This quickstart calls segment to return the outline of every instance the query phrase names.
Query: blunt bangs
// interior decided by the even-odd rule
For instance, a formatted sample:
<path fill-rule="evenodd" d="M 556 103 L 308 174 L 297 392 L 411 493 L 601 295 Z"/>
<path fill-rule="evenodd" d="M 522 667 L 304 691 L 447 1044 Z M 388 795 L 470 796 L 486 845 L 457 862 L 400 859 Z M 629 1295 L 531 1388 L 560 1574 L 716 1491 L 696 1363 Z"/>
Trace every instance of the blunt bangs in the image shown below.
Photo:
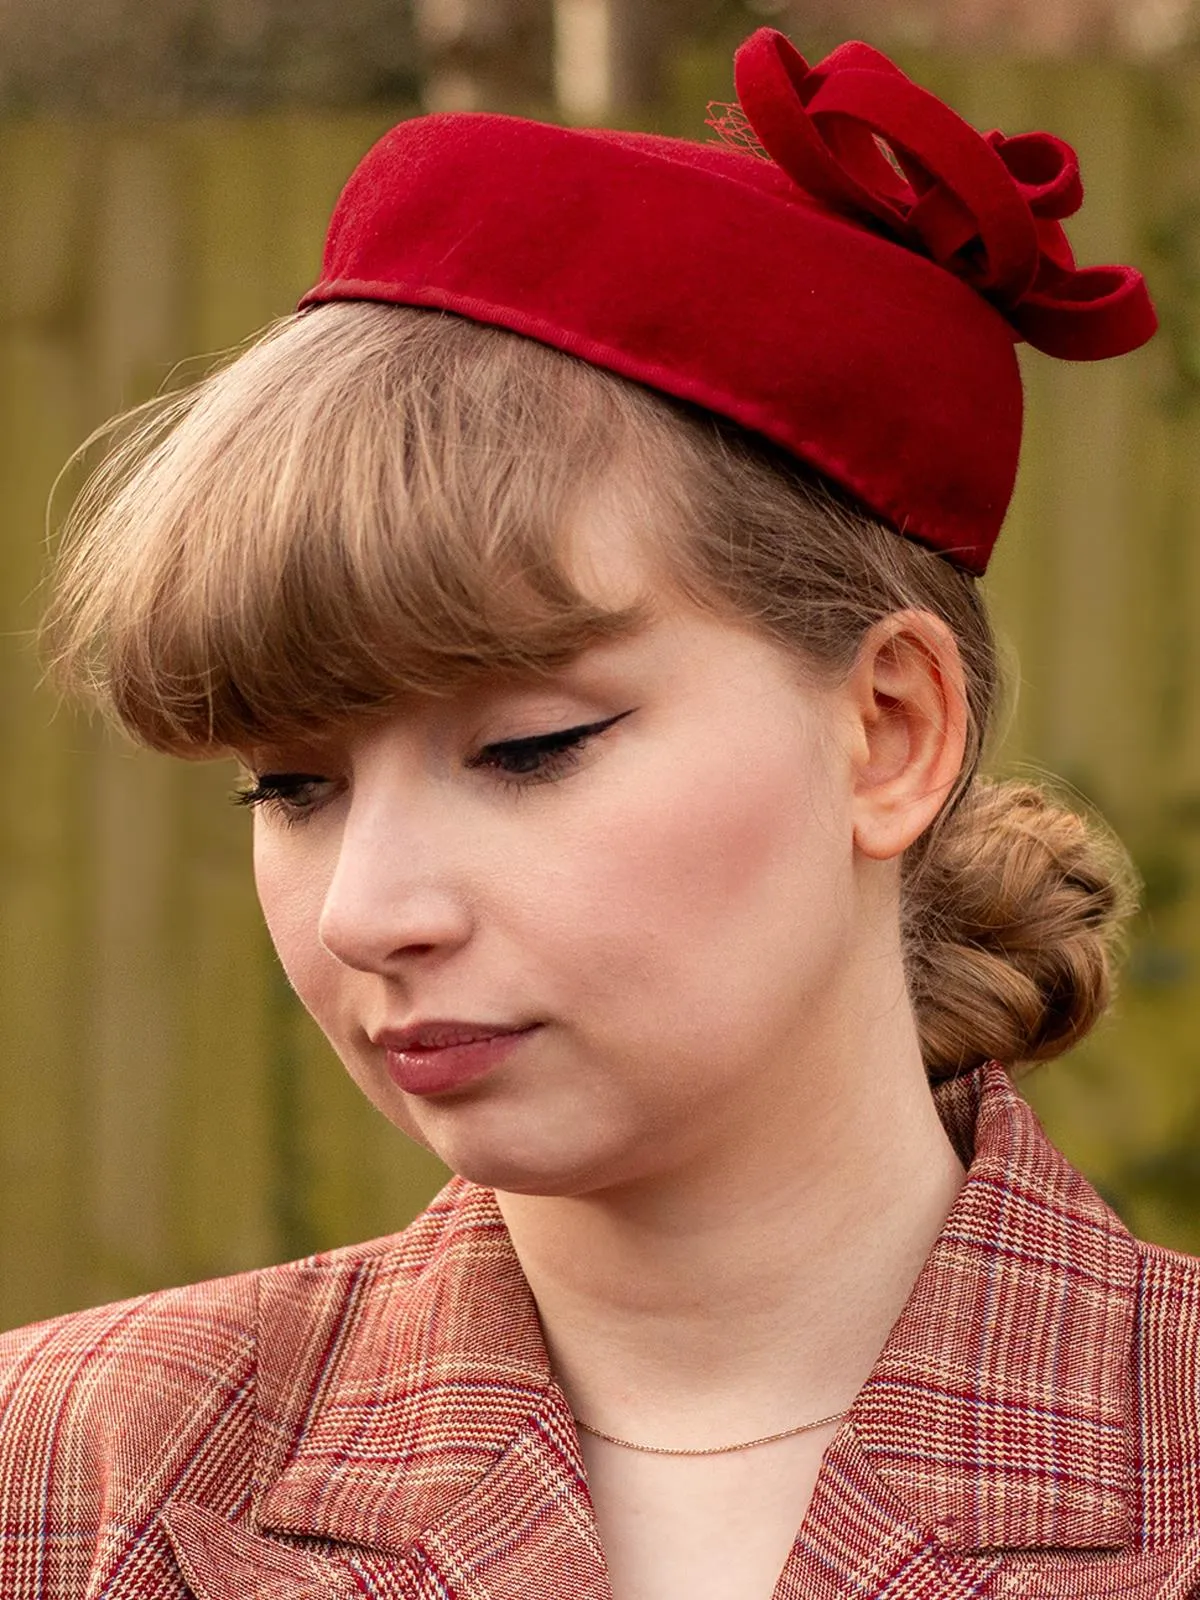
<path fill-rule="evenodd" d="M 185 758 L 207 759 L 258 744 L 282 743 L 388 712 L 404 694 L 447 694 L 485 677 L 553 671 L 593 642 L 632 631 L 648 618 L 643 604 L 608 611 L 580 592 L 567 573 L 567 528 L 582 495 L 600 484 L 620 454 L 629 419 L 611 380 L 583 363 L 514 335 L 437 312 L 352 302 L 321 307 L 284 320 L 236 360 L 179 397 L 153 403 L 126 422 L 66 517 L 42 639 L 53 682 L 90 700 L 139 744 Z"/>

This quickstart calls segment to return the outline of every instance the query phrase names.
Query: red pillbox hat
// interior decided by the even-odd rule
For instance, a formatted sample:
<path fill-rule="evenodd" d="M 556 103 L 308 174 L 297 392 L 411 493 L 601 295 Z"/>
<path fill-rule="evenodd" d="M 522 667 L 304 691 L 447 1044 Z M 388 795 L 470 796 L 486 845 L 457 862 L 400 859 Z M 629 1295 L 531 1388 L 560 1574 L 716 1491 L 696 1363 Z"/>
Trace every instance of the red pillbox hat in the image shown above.
<path fill-rule="evenodd" d="M 321 279 L 300 304 L 362 299 L 438 308 L 515 331 L 755 430 L 843 487 L 897 529 L 982 573 L 1011 498 L 1021 440 L 1022 390 L 1014 346 L 1020 339 L 1060 359 L 1089 360 L 1124 354 L 1149 340 L 1157 323 L 1141 274 L 1128 266 L 1077 267 L 1061 224 L 1083 201 L 1077 161 L 1072 148 L 1048 133 L 981 134 L 872 47 L 849 42 L 811 69 L 781 33 L 764 27 L 743 44 L 734 61 L 739 104 L 711 120 L 721 140 L 704 143 L 633 133 L 567 128 L 485 113 L 432 114 L 398 124 L 370 150 L 348 181 L 330 224 Z"/>

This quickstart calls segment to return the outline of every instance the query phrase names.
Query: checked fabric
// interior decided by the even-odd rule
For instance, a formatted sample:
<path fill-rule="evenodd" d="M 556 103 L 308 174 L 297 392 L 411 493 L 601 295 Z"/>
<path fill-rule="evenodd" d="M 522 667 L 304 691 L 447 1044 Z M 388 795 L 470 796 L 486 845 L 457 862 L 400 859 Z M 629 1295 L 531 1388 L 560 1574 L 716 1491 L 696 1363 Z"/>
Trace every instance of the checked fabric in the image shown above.
<path fill-rule="evenodd" d="M 608 1600 L 609 1589 L 570 1409 L 550 1373 L 535 1307 L 492 1192 L 455 1177 L 405 1233 L 329 1254 L 57 1319 L 0 1337 L 0 1600 Z M 969 1166 L 968 1179 L 877 1363 L 826 1455 L 809 1511 L 776 1587 L 776 1600 L 1152 1600 L 1200 1597 L 1200 1262 L 1137 1241 L 1053 1147 L 999 1065 L 937 1089 L 941 1116 Z"/>

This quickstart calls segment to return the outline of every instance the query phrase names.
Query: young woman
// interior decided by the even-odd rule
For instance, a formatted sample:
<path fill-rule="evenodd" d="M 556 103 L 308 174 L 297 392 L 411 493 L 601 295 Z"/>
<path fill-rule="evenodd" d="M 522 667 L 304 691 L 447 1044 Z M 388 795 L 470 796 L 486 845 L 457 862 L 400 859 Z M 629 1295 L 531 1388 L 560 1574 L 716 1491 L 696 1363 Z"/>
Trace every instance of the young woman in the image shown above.
<path fill-rule="evenodd" d="M 976 589 L 1013 486 L 1022 410 L 1015 341 L 1073 360 L 1122 354 L 1151 336 L 1155 317 L 1136 271 L 1075 266 L 1060 223 L 1082 199 L 1073 153 L 1050 135 L 981 136 L 870 48 L 852 44 L 811 70 L 780 34 L 763 29 L 738 53 L 738 98 L 709 145 L 475 115 L 417 118 L 384 137 L 347 184 L 305 307 L 225 369 L 131 429 L 77 505 L 46 628 L 58 680 L 93 693 L 137 740 L 185 758 L 241 757 L 263 911 L 288 978 L 368 1098 L 457 1175 L 404 1234 L 308 1260 L 60 1319 L 0 1340 L 0 1592 L 7 1600 L 363 1596 L 523 1600 L 1183 1596 L 1200 1592 L 1200 1280 L 1196 1262 L 1138 1243 L 1045 1139 L 1007 1070 L 1068 1049 L 1107 1005 L 1113 942 L 1131 902 L 1121 852 L 1033 788 L 976 776 L 999 689 L 993 641 Z"/>

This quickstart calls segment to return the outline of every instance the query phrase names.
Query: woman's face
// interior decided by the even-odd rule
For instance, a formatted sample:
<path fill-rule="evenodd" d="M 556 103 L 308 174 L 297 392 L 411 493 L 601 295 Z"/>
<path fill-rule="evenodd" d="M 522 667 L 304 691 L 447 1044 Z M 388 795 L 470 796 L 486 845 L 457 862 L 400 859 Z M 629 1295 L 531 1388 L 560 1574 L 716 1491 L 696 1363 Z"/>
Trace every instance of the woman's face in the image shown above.
<path fill-rule="evenodd" d="M 303 816 L 291 826 L 269 805 L 255 816 L 255 875 L 268 927 L 290 982 L 363 1091 L 388 1118 L 468 1178 L 506 1190 L 581 1194 L 703 1160 L 772 1119 L 792 1117 L 825 1069 L 861 971 L 852 954 L 862 941 L 841 691 L 804 681 L 791 657 L 757 634 L 664 599 L 657 619 L 640 635 L 592 648 L 552 681 L 478 687 L 453 699 L 415 702 L 334 742 L 248 752 L 255 777 L 276 779 Z M 537 1024 L 483 1075 L 445 1090 L 394 1077 L 378 1034 L 437 1018 L 513 1027 Z M 581 526 L 579 549 L 592 590 L 621 601 L 651 579 L 619 518 L 596 514 Z M 598 729 L 558 757 L 509 744 L 584 726 Z"/>

